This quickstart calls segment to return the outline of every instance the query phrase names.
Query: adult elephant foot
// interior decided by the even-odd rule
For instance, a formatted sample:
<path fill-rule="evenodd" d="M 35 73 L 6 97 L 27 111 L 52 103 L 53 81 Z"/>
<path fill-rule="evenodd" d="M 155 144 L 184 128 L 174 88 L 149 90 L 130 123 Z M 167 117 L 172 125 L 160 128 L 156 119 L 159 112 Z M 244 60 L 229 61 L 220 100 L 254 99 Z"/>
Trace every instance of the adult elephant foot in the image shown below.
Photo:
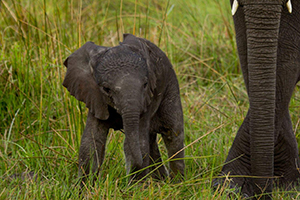
<path fill-rule="evenodd" d="M 231 148 L 219 178 L 214 179 L 212 185 L 215 189 L 225 186 L 234 190 L 235 193 L 241 193 L 245 197 L 250 197 L 254 195 L 253 184 L 253 178 L 251 178 L 251 171 L 250 156 L 251 154 L 250 147 L 249 120 L 249 112 L 239 130 Z M 295 187 L 299 187 L 300 173 L 299 168 L 300 164 L 296 138 L 293 132 L 290 117 L 288 112 L 286 112 L 283 119 L 278 127 L 281 127 L 276 131 L 278 136 L 275 138 L 274 157 L 274 176 L 270 177 L 269 181 L 273 181 L 275 186 L 285 190 L 290 190 Z M 264 193 L 264 188 L 262 188 L 262 193 Z"/>

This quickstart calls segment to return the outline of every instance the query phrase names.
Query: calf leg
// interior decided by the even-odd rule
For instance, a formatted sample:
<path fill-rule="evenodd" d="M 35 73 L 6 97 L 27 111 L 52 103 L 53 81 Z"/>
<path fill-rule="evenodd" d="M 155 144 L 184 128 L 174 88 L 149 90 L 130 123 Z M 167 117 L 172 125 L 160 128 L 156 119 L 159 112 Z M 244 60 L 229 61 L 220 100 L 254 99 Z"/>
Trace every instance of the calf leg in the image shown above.
<path fill-rule="evenodd" d="M 181 105 L 180 97 L 177 95 L 170 92 L 167 97 L 163 101 L 159 110 L 159 115 L 161 123 L 163 128 L 162 132 L 162 136 L 167 149 L 169 158 L 171 158 L 170 165 L 170 169 L 171 169 L 170 173 L 171 179 L 178 175 L 180 175 L 182 179 L 184 176 L 184 170 L 185 166 L 184 161 L 184 136 L 183 119 L 183 115 Z"/>
<path fill-rule="evenodd" d="M 98 174 L 99 170 L 104 158 L 106 141 L 109 128 L 106 124 L 97 119 L 93 114 L 89 112 L 87 119 L 86 126 L 81 139 L 81 143 L 79 151 L 79 175 L 82 179 L 81 186 L 85 182 L 87 177 L 91 171 L 95 177 L 95 179 Z"/>
<path fill-rule="evenodd" d="M 153 177 L 157 179 L 163 180 L 164 179 L 168 176 L 168 173 L 165 167 L 162 163 L 161 155 L 159 149 L 157 142 L 157 135 L 156 133 L 154 134 L 150 134 L 150 165 L 155 165 L 150 169 L 155 170 L 153 173 Z"/>

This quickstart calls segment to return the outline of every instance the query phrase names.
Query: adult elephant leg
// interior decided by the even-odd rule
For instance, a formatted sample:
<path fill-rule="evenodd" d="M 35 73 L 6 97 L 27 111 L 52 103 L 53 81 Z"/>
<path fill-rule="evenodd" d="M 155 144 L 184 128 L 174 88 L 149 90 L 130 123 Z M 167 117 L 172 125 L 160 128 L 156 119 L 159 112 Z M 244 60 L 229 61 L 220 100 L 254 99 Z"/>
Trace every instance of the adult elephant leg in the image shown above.
<path fill-rule="evenodd" d="M 282 25 L 281 28 L 281 32 L 279 40 L 278 53 L 277 78 L 276 99 L 276 119 L 275 121 L 276 127 L 274 157 L 274 175 L 280 177 L 276 182 L 281 187 L 288 189 L 300 180 L 299 168 L 300 164 L 299 159 L 298 146 L 294 132 L 289 112 L 289 105 L 296 85 L 299 80 L 300 69 L 299 48 L 295 48 L 292 44 L 299 44 L 300 39 L 297 37 L 294 41 L 284 35 L 286 30 L 290 30 L 290 27 L 286 27 Z M 285 21 L 288 19 L 282 19 Z"/>
<path fill-rule="evenodd" d="M 157 142 L 157 135 L 156 133 L 152 133 L 151 135 L 150 133 L 150 165 L 154 165 L 151 169 L 151 170 L 155 170 L 153 173 L 153 177 L 156 179 L 164 180 L 168 175 L 168 173 L 165 167 L 162 163 L 161 155 L 159 149 Z M 156 169 L 157 168 L 159 169 Z"/>
<path fill-rule="evenodd" d="M 299 182 L 300 178 L 299 169 L 300 165 L 298 147 L 289 113 L 289 106 L 295 86 L 300 79 L 300 36 L 299 32 L 295 33 L 292 30 L 299 30 L 300 26 L 299 20 L 299 16 L 290 14 L 286 15 L 283 14 L 280 30 L 278 49 L 277 81 L 276 108 L 276 131 L 275 140 L 274 175 L 279 177 L 279 185 L 284 188 L 289 189 L 289 187 L 294 185 Z M 299 4 L 295 3 L 293 9 L 299 10 Z M 287 37 L 287 33 L 292 35 L 292 37 Z"/>
<path fill-rule="evenodd" d="M 299 168 L 300 164 L 297 141 L 294 134 L 290 117 L 289 113 L 287 109 L 283 116 L 282 124 L 281 124 L 275 147 L 274 168 L 274 175 L 279 177 L 279 186 L 285 189 L 289 189 L 297 184 L 300 179 L 300 173 Z"/>
<path fill-rule="evenodd" d="M 96 118 L 93 114 L 89 112 L 87 119 L 86 126 L 81 139 L 81 143 L 79 151 L 79 169 L 78 174 L 82 179 L 81 186 L 83 186 L 83 182 L 85 182 L 90 172 L 91 171 L 95 177 L 97 176 L 101 165 L 102 165 L 105 153 L 105 148 L 107 136 L 109 128 L 107 124 L 100 120 Z"/>
<path fill-rule="evenodd" d="M 276 106 L 276 121 L 275 119 L 276 127 L 275 141 L 274 158 L 274 175 L 280 178 L 276 181 L 280 187 L 287 189 L 296 184 L 300 180 L 300 176 L 299 169 L 300 163 L 298 149 L 298 145 L 295 137 L 291 120 L 289 112 L 289 104 L 296 84 L 298 80 L 298 75 L 300 70 L 293 60 L 289 60 L 284 56 L 279 57 L 279 64 L 277 68 L 277 83 Z M 294 53 L 290 53 L 291 55 Z"/>
<path fill-rule="evenodd" d="M 225 164 L 222 168 L 221 176 L 228 176 L 231 181 L 228 185 L 232 188 L 236 188 L 236 193 L 240 190 L 244 195 L 249 196 L 253 196 L 253 189 L 250 181 L 248 177 L 249 177 L 251 173 L 250 154 L 250 143 L 249 122 L 250 118 L 249 117 L 249 110 L 242 124 L 239 129 L 226 159 Z M 218 178 L 213 181 L 213 186 L 216 187 L 223 184 L 226 178 Z"/>

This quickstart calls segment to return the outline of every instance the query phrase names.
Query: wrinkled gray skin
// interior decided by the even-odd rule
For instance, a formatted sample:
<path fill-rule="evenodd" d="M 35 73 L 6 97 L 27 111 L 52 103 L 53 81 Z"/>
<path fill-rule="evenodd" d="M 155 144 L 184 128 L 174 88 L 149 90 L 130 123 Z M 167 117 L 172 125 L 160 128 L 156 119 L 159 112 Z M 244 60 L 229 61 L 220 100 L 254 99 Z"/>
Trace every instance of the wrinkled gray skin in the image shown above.
<path fill-rule="evenodd" d="M 107 135 L 110 128 L 117 130 L 124 129 L 125 135 L 124 148 L 128 173 L 133 172 L 162 161 L 157 142 L 157 133 L 161 133 L 170 157 L 176 154 L 173 158 L 181 160 L 170 161 L 170 176 L 174 177 L 177 175 L 184 176 L 184 163 L 183 159 L 184 155 L 184 139 L 183 116 L 178 83 L 175 73 L 170 62 L 164 53 L 155 45 L 149 41 L 129 34 L 124 34 L 124 41 L 115 47 L 105 47 L 96 45 L 89 41 L 68 57 L 64 63 L 67 68 L 67 72 L 63 84 L 76 99 L 84 102 L 89 110 L 85 129 L 82 136 L 79 154 L 79 176 L 85 178 L 91 170 L 93 174 L 97 174 L 104 158 Z M 153 174 L 157 178 L 165 178 L 169 174 L 163 165 Z M 156 166 L 130 177 L 136 179 L 140 179 Z"/>
<path fill-rule="evenodd" d="M 272 192 L 272 182 L 281 187 L 288 189 L 296 183 L 300 177 L 297 169 L 300 165 L 296 138 L 294 134 L 289 113 L 289 104 L 294 88 L 300 77 L 300 4 L 299 0 L 292 0 L 292 13 L 289 13 L 286 4 L 288 0 L 238 0 L 239 4 L 239 8 L 233 17 L 236 31 L 236 38 L 240 62 L 249 98 L 250 108 L 246 117 L 237 134 L 226 160 L 226 163 L 222 170 L 222 174 L 254 176 L 266 177 L 252 179 L 244 177 L 239 178 L 235 177 L 232 184 L 241 187 L 242 193 L 249 196 L 263 192 Z M 264 196 L 265 199 L 270 199 L 272 196 Z M 234 0 L 230 0 L 231 6 Z M 276 177 L 271 180 L 270 177 Z"/>

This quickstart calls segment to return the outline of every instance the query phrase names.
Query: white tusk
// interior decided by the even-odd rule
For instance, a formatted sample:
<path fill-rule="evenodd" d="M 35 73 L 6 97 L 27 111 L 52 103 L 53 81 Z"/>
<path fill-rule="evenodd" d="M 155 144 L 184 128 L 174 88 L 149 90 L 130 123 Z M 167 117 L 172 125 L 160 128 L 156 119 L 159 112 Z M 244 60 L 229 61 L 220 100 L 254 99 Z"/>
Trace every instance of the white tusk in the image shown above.
<path fill-rule="evenodd" d="M 232 7 L 232 14 L 233 16 L 236 12 L 239 6 L 238 1 L 236 0 L 234 0 Z M 291 0 L 289 0 L 289 1 L 290 1 Z"/>
<path fill-rule="evenodd" d="M 292 13 L 292 7 L 291 0 L 288 0 L 287 4 L 286 5 L 289 12 L 290 13 Z"/>

